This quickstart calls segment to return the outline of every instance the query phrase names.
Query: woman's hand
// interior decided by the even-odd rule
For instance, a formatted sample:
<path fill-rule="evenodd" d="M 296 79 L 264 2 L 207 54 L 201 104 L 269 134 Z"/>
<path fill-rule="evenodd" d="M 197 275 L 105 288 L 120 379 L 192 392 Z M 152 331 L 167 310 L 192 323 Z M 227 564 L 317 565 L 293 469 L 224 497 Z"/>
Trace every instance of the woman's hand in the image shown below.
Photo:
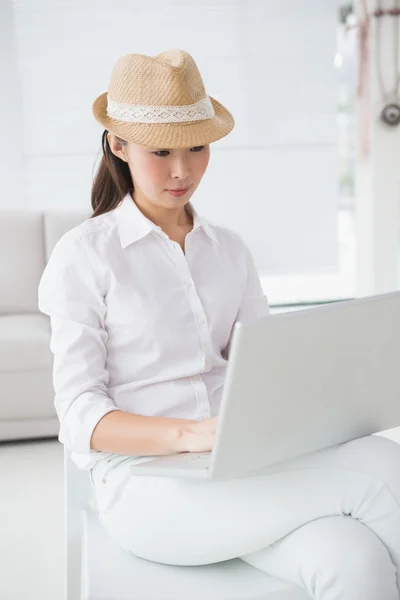
<path fill-rule="evenodd" d="M 210 419 L 199 421 L 189 421 L 181 426 L 181 434 L 178 441 L 178 452 L 203 452 L 212 451 L 214 440 L 218 420 L 218 416 Z"/>

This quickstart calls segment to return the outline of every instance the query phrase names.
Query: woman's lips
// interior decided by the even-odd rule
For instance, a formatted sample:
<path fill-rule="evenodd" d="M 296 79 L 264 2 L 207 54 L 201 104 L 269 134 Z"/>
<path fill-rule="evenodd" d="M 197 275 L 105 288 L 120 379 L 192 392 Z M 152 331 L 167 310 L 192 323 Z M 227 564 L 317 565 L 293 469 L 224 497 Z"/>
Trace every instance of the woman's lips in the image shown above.
<path fill-rule="evenodd" d="M 179 197 L 184 195 L 188 190 L 190 186 L 187 188 L 181 189 L 167 190 L 167 192 L 171 195 L 175 197 Z"/>

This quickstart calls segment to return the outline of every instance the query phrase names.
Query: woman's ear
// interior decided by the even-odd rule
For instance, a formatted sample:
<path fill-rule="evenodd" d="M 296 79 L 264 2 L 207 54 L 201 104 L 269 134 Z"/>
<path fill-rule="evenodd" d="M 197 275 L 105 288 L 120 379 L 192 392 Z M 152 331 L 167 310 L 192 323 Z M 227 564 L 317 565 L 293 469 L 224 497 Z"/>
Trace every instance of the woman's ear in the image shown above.
<path fill-rule="evenodd" d="M 125 162 L 128 162 L 127 157 L 126 150 L 126 146 L 121 144 L 115 135 L 109 132 L 107 135 L 107 139 L 111 150 L 114 155 L 121 159 Z"/>

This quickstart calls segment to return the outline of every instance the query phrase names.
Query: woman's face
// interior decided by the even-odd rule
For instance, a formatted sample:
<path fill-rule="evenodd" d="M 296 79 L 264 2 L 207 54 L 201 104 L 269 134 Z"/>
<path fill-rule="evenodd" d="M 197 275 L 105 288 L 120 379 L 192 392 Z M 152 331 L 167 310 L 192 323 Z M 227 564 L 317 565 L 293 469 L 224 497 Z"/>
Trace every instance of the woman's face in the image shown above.
<path fill-rule="evenodd" d="M 179 149 L 171 149 L 149 148 L 131 143 L 121 146 L 114 134 L 108 134 L 108 138 L 111 149 L 114 153 L 128 163 L 133 180 L 136 198 L 147 201 L 164 208 L 178 208 L 184 206 L 190 199 L 200 182 L 206 170 L 210 155 L 210 145 Z M 173 196 L 167 190 L 187 189 L 186 193 L 181 196 Z"/>

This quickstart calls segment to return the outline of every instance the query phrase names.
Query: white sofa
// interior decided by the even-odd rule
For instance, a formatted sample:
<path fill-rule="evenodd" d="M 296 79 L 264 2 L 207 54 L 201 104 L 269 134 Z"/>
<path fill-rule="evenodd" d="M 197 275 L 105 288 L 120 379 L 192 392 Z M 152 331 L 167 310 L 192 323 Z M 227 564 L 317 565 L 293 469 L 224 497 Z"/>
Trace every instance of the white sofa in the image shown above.
<path fill-rule="evenodd" d="M 0 215 L 0 416 L 0 441 L 58 436 L 58 421 L 53 402 L 54 396 L 52 373 L 53 356 L 50 350 L 50 327 L 49 318 L 38 311 L 37 288 L 45 265 L 57 241 L 63 234 L 89 217 L 91 212 L 51 211 L 44 212 L 1 210 Z"/>

